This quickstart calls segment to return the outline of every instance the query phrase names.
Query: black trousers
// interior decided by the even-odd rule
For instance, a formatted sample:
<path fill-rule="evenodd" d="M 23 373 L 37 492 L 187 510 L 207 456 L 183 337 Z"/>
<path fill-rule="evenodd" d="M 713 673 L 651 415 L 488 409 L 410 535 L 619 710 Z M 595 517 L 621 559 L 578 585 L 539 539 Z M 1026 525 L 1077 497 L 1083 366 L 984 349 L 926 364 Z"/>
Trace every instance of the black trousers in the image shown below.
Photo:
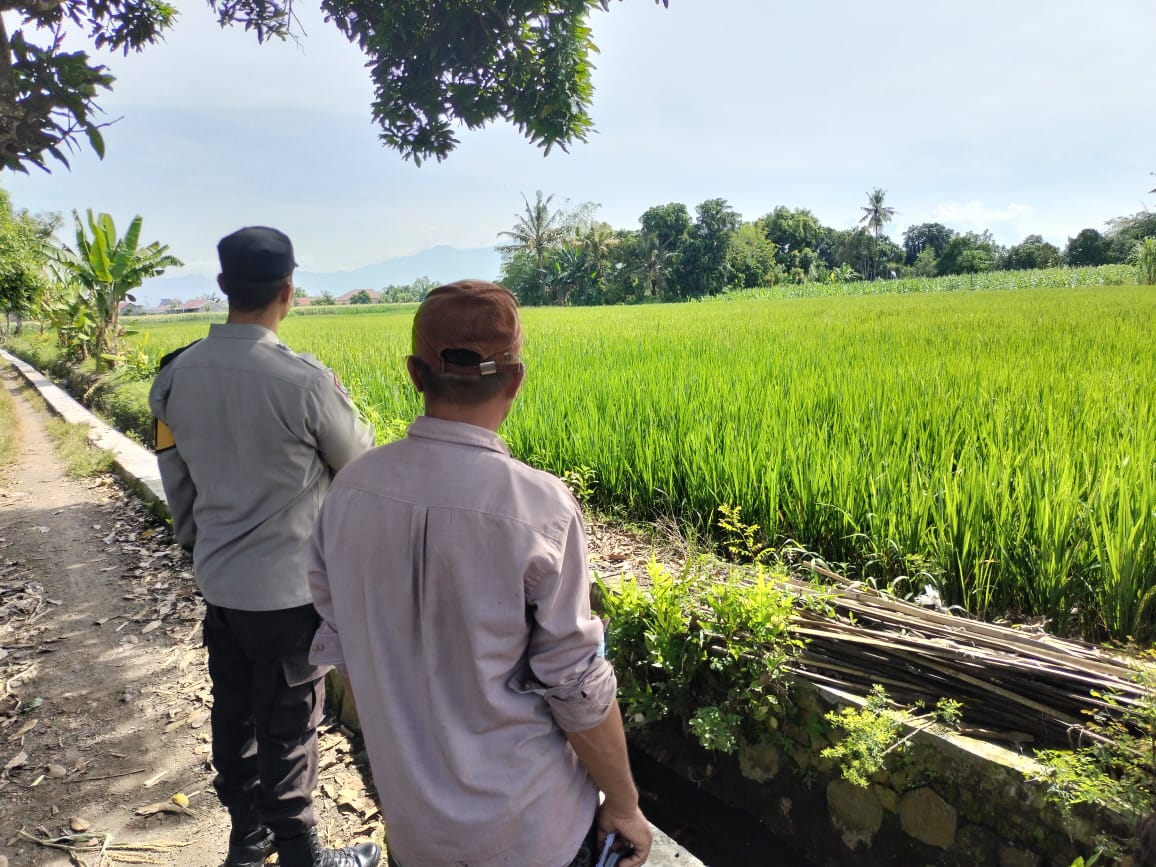
<path fill-rule="evenodd" d="M 323 670 L 309 664 L 308 653 L 320 619 L 312 605 L 279 611 L 251 612 L 209 605 L 205 613 L 204 636 L 214 700 L 211 719 L 213 758 L 217 774 L 213 784 L 221 802 L 231 814 L 234 830 L 250 830 L 264 823 L 280 839 L 301 835 L 315 825 L 312 797 L 318 775 L 317 730 L 324 708 Z"/>

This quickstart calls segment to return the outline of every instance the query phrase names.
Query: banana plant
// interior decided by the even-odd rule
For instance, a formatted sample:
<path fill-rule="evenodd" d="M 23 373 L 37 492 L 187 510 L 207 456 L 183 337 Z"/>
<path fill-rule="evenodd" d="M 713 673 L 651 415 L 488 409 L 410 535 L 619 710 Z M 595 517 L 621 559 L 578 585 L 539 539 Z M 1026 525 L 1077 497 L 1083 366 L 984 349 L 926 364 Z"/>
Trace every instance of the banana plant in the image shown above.
<path fill-rule="evenodd" d="M 88 358 L 93 348 L 97 325 L 92 306 L 82 295 L 78 286 L 73 282 L 60 281 L 53 292 L 45 294 L 40 300 L 37 313 L 42 325 L 46 323 L 55 331 L 58 343 L 67 359 L 73 362 L 82 362 Z"/>
<path fill-rule="evenodd" d="M 80 287 L 84 296 L 91 304 L 97 318 L 92 353 L 99 369 L 114 360 L 119 336 L 119 314 L 121 301 L 136 300 L 130 293 L 146 279 L 162 274 L 168 267 L 180 267 L 183 262 L 168 253 L 168 246 L 155 242 L 140 247 L 142 216 L 134 216 L 124 237 L 118 237 L 113 218 L 105 212 L 95 216 L 90 208 L 83 222 L 78 212 L 73 212 L 76 228 L 76 249 L 65 246 L 51 249 L 50 255 Z"/>

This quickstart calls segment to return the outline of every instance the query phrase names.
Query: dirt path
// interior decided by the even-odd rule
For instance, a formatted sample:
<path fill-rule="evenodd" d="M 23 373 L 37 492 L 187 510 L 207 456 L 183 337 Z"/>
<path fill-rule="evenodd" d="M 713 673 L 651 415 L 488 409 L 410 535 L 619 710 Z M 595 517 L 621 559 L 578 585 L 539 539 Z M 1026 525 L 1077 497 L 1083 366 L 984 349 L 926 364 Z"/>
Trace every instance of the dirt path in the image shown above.
<path fill-rule="evenodd" d="M 207 716 L 211 701 L 199 628 L 202 604 L 193 584 L 189 560 L 142 504 L 109 479 L 70 481 L 55 456 L 40 414 L 19 396 L 18 377 L 10 368 L 2 368 L 2 386 L 16 398 L 24 445 L 17 466 L 0 479 L 0 863 L 15 867 L 149 863 L 215 867 L 223 861 L 229 824 L 211 789 Z M 382 826 L 352 759 L 352 746 L 343 729 L 328 726 L 321 739 L 320 831 L 334 844 L 381 836 Z M 69 852 L 31 841 L 25 835 L 67 846 L 86 846 L 85 834 L 109 834 L 112 846 L 129 844 L 145 848 L 100 850 L 100 842 L 74 862 Z M 186 812 L 171 800 L 179 792 L 189 798 Z"/>

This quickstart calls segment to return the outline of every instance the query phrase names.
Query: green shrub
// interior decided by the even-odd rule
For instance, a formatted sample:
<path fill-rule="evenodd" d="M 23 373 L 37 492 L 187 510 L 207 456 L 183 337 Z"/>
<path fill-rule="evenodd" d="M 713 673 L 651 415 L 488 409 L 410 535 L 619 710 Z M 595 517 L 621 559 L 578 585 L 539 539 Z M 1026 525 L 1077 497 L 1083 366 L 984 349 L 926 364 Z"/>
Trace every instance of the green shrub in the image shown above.
<path fill-rule="evenodd" d="M 153 446 L 153 418 L 148 402 L 148 395 L 151 384 L 150 380 L 122 382 L 102 390 L 94 401 L 94 407 L 115 427 L 148 447 Z"/>
<path fill-rule="evenodd" d="M 1137 269 L 1136 278 L 1141 285 L 1156 285 L 1156 238 L 1149 237 L 1137 243 L 1130 260 L 1135 264 Z"/>
<path fill-rule="evenodd" d="M 14 462 L 19 454 L 21 439 L 21 429 L 16 414 L 14 403 L 6 388 L 0 390 L 0 474 Z"/>
<path fill-rule="evenodd" d="M 23 335 L 6 340 L 6 348 L 31 366 L 64 382 L 74 397 L 103 417 L 110 424 L 140 442 L 152 446 L 152 417 L 147 400 L 153 372 L 127 363 L 111 374 L 96 374 L 93 360 L 82 363 L 70 362 L 51 334 L 40 335 L 26 331 Z M 128 354 L 135 357 L 135 350 L 129 347 Z"/>
<path fill-rule="evenodd" d="M 1094 692 L 1093 696 L 1105 702 L 1110 711 L 1086 711 L 1090 719 L 1086 727 L 1084 745 L 1074 750 L 1041 751 L 1037 756 L 1046 770 L 1037 778 L 1047 782 L 1049 798 L 1068 816 L 1076 805 L 1089 804 L 1117 813 L 1138 834 L 1143 822 L 1152 822 L 1156 814 L 1156 651 L 1149 650 L 1137 665 L 1136 680 L 1145 689 L 1139 701 Z M 1098 863 L 1101 857 L 1118 862 L 1138 840 L 1103 831 L 1097 839 L 1097 852 L 1087 863 Z"/>
<path fill-rule="evenodd" d="M 753 743 L 767 738 L 777 725 L 778 712 L 785 693 L 785 665 L 798 656 L 804 644 L 789 628 L 798 597 L 771 581 L 764 567 L 716 574 L 702 561 L 693 561 L 677 576 L 652 560 L 647 569 L 647 585 L 630 575 L 615 587 L 599 581 L 608 627 L 608 652 L 620 677 L 619 693 L 629 727 L 673 718 L 689 728 L 705 748 L 733 753 L 742 739 Z"/>
<path fill-rule="evenodd" d="M 934 712 L 913 716 L 905 710 L 894 706 L 882 685 L 874 684 L 868 694 L 862 708 L 846 706 L 826 714 L 825 719 L 834 729 L 842 731 L 842 738 L 832 746 L 822 750 L 821 757 L 838 760 L 844 780 L 861 787 L 868 787 L 871 776 L 883 769 L 888 755 L 901 751 L 914 736 L 937 722 L 946 726 L 956 727 L 960 719 L 961 704 L 951 699 L 940 699 Z M 898 736 L 905 724 L 911 728 L 907 735 Z"/>

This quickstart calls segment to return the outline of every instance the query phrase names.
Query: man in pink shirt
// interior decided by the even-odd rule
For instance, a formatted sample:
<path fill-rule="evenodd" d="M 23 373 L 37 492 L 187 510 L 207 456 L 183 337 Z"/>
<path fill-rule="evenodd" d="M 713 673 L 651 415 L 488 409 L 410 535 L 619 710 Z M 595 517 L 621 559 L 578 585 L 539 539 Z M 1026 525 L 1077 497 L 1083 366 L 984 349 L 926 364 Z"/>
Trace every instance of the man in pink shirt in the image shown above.
<path fill-rule="evenodd" d="M 652 840 L 629 769 L 613 670 L 601 653 L 602 625 L 590 612 L 585 530 L 580 509 L 559 479 L 514 460 L 497 432 L 525 379 L 516 301 L 506 289 L 491 283 L 464 281 L 433 290 L 416 313 L 408 371 L 426 406 L 403 439 L 363 454 L 339 473 L 326 499 L 314 535 L 309 577 L 316 607 L 324 620 L 313 643 L 312 662 L 340 665 L 352 684 L 388 832 L 391 863 L 400 867 L 588 867 L 596 862 L 603 839 L 612 831 L 625 852 L 620 867 L 637 867 L 647 860 Z"/>

